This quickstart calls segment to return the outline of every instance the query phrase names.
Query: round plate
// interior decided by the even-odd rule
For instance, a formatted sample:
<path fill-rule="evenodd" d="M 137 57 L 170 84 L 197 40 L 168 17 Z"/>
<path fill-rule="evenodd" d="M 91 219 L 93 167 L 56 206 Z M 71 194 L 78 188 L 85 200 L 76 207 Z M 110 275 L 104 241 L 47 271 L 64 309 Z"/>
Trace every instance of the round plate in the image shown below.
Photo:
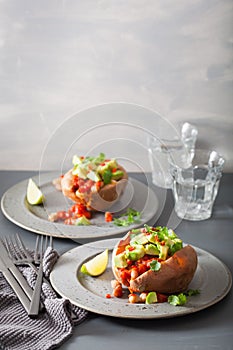
<path fill-rule="evenodd" d="M 121 227 L 117 226 L 112 223 L 106 223 L 104 217 L 104 213 L 95 213 L 91 222 L 92 224 L 88 226 L 82 226 L 66 225 L 62 223 L 56 223 L 48 221 L 48 215 L 59 210 L 67 210 L 72 204 L 61 192 L 56 190 L 52 183 L 53 179 L 60 175 L 56 173 L 43 173 L 39 176 L 33 177 L 33 180 L 39 185 L 46 199 L 44 205 L 30 206 L 26 199 L 26 192 L 28 179 L 21 182 L 8 189 L 3 196 L 1 202 L 1 207 L 4 214 L 10 221 L 23 228 L 36 233 L 49 235 L 62 238 L 70 238 L 82 242 L 102 239 L 106 237 L 116 237 L 132 228 L 138 227 L 146 223 L 150 224 L 154 224 L 158 212 L 159 204 L 158 198 L 152 189 L 140 182 L 132 178 L 129 178 L 126 188 L 123 194 L 110 211 L 117 213 L 125 212 L 128 206 L 142 213 L 140 223 L 125 227 Z"/>
<path fill-rule="evenodd" d="M 183 306 L 173 306 L 168 303 L 153 304 L 149 305 L 143 304 L 129 304 L 127 298 L 106 298 L 107 293 L 112 293 L 111 282 L 114 278 L 111 267 L 111 261 L 112 249 L 118 241 L 117 239 L 111 239 L 107 240 L 94 242 L 77 247 L 67 252 L 60 257 L 53 270 L 50 277 L 51 282 L 55 290 L 62 296 L 70 300 L 73 304 L 85 309 L 96 313 L 115 317 L 148 319 L 153 318 L 165 318 L 179 316 L 196 312 L 206 308 L 220 301 L 229 292 L 232 282 L 231 274 L 227 267 L 216 257 L 201 249 L 194 247 L 198 255 L 198 266 L 193 279 L 190 285 L 190 289 L 200 289 L 200 294 L 189 298 L 188 302 Z M 106 248 L 110 249 L 109 254 L 109 263 L 105 273 L 98 277 L 93 277 L 82 274 L 80 270 L 82 264 Z"/>

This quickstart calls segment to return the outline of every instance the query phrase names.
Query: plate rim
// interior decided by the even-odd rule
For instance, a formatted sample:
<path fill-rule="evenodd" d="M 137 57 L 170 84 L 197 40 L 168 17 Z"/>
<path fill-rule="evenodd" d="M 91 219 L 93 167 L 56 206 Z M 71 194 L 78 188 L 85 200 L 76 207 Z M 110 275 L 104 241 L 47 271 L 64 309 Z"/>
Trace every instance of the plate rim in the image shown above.
<path fill-rule="evenodd" d="M 70 300 L 71 303 L 88 311 L 105 316 L 109 316 L 113 317 L 131 319 L 157 319 L 178 317 L 198 312 L 212 306 L 216 304 L 226 297 L 226 295 L 230 292 L 232 285 L 232 276 L 231 272 L 225 263 L 224 264 L 221 260 L 211 253 L 205 250 L 200 248 L 193 245 L 192 246 L 197 252 L 199 255 L 203 254 L 207 257 L 213 259 L 222 267 L 226 274 L 226 283 L 221 293 L 211 300 L 203 305 L 196 307 L 192 306 L 184 308 L 184 306 L 176 306 L 175 309 L 171 306 L 173 312 L 161 314 L 155 312 L 148 315 L 143 315 L 143 313 L 139 315 L 130 313 L 126 315 L 119 314 L 115 314 L 110 312 L 105 312 L 101 307 L 97 309 L 84 304 L 83 302 L 79 302 L 68 296 L 58 288 L 54 279 L 54 275 L 56 272 L 56 265 L 59 269 L 59 265 L 63 259 L 75 253 L 78 258 L 76 251 L 88 247 L 88 249 L 93 249 L 92 255 L 89 256 L 89 258 L 107 247 L 112 250 L 119 239 L 116 238 L 106 239 L 107 240 L 96 241 L 73 248 L 62 254 L 59 258 L 52 271 L 50 275 L 50 281 L 53 287 L 57 292 L 58 294 L 67 299 Z M 81 261 L 76 261 L 75 275 L 78 288 L 80 288 L 79 292 L 87 292 L 94 295 L 84 287 L 78 280 L 77 275 L 77 270 L 88 256 Z M 94 294 L 97 299 L 101 299 L 105 305 L 113 302 L 112 300 Z M 140 305 L 142 304 L 132 304 L 126 303 L 132 308 L 136 305 Z M 142 307 L 146 307 L 143 303 Z M 117 302 L 115 297 L 114 302 Z M 97 248 L 97 251 L 93 251 Z"/>
<path fill-rule="evenodd" d="M 122 234 L 131 228 L 136 228 L 151 221 L 154 223 L 156 216 L 159 212 L 159 202 L 158 197 L 153 189 L 133 177 L 128 177 L 133 185 L 144 186 L 148 191 L 148 198 L 153 198 L 155 205 L 155 210 L 151 213 L 147 219 L 137 224 L 125 227 L 120 227 L 116 226 L 109 234 L 98 232 L 94 235 L 88 232 L 71 232 L 80 229 L 78 230 L 88 231 L 88 226 L 75 226 L 75 230 L 72 226 L 61 224 L 56 225 L 56 224 L 45 220 L 35 215 L 28 210 L 24 204 L 26 193 L 26 187 L 29 177 L 15 184 L 6 190 L 2 196 L 1 201 L 1 208 L 2 212 L 7 219 L 16 225 L 31 232 L 44 235 L 48 235 L 59 238 L 79 240 L 84 243 L 90 240 L 100 240 L 107 236 L 111 238 Z M 52 181 L 53 178 L 60 175 L 58 171 L 50 171 L 35 175 L 30 177 L 42 186 L 42 185 Z M 11 194 L 16 188 L 20 193 L 21 198 L 16 198 L 10 211 L 7 207 L 6 202 Z M 17 207 L 17 200 L 21 201 L 21 206 L 23 203 L 23 210 L 21 211 L 21 215 L 17 215 L 17 211 L 13 210 Z M 32 224 L 33 220 L 27 219 L 31 214 L 35 221 L 39 223 L 39 227 Z M 97 225 L 92 225 L 92 229 L 94 226 L 97 230 L 102 231 Z M 45 229 L 40 229 L 42 225 L 44 225 Z M 25 224 L 25 220 L 31 224 Z M 53 228 L 50 233 L 49 230 L 50 228 Z"/>

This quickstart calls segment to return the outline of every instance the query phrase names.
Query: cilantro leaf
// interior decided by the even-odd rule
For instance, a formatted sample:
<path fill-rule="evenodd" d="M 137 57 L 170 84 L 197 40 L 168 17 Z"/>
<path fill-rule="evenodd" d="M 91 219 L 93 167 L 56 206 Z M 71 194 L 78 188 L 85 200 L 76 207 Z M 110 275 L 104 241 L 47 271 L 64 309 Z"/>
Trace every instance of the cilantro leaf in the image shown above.
<path fill-rule="evenodd" d="M 185 294 L 183 293 L 181 293 L 177 295 L 171 295 L 168 297 L 168 301 L 171 305 L 178 306 L 184 305 L 187 301 L 187 298 Z"/>
<path fill-rule="evenodd" d="M 151 261 L 150 265 L 150 269 L 153 271 L 159 271 L 161 267 L 161 263 L 158 261 L 156 260 L 152 260 L 154 261 Z"/>
<path fill-rule="evenodd" d="M 104 153 L 100 153 L 97 157 L 93 159 L 93 160 L 95 164 L 98 164 L 102 163 L 105 159 L 105 154 Z"/>
<path fill-rule="evenodd" d="M 188 292 L 177 294 L 179 295 L 170 295 L 168 298 L 168 302 L 172 305 L 176 306 L 179 305 L 183 305 L 188 301 L 188 297 L 193 296 L 200 294 L 200 291 L 198 290 L 193 290 L 191 289 L 187 291 Z"/>
<path fill-rule="evenodd" d="M 128 208 L 126 212 L 127 213 L 122 214 L 119 218 L 115 218 L 113 219 L 113 223 L 118 226 L 128 226 L 134 223 L 139 223 L 141 218 L 141 214 L 140 212 L 135 210 L 131 208 Z"/>
<path fill-rule="evenodd" d="M 104 185 L 109 184 L 111 181 L 112 177 L 112 173 L 110 169 L 108 169 L 104 171 L 103 176 Z"/>
<path fill-rule="evenodd" d="M 200 291 L 196 289 L 196 290 L 191 289 L 189 290 L 185 293 L 187 296 L 194 296 L 200 294 Z"/>
<path fill-rule="evenodd" d="M 182 249 L 183 246 L 182 241 L 178 241 L 180 242 L 176 242 L 169 247 L 170 254 L 172 255 L 177 251 L 181 249 Z"/>

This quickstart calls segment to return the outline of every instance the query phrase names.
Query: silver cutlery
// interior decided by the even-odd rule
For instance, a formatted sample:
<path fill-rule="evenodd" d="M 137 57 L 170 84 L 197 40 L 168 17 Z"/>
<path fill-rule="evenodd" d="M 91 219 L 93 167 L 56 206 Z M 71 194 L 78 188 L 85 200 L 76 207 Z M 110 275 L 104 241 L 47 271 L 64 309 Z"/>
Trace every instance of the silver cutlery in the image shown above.
<path fill-rule="evenodd" d="M 0 270 L 5 278 L 16 294 L 18 298 L 23 306 L 27 313 L 29 312 L 30 304 L 30 300 L 19 283 L 17 281 L 11 272 L 8 267 L 3 260 L 1 256 L 0 257 Z"/>
<path fill-rule="evenodd" d="M 34 260 L 35 264 L 40 263 L 39 268 L 35 286 L 32 297 L 30 305 L 29 314 L 30 317 L 35 317 L 38 315 L 40 307 L 40 299 L 43 280 L 43 257 L 46 250 L 48 246 L 48 236 L 45 236 L 45 240 L 44 241 L 44 236 L 41 236 L 40 241 L 39 243 L 39 237 L 38 235 L 36 242 L 36 244 L 34 256 Z M 52 238 L 50 235 L 50 239 L 49 246 L 53 247 L 52 246 Z"/>
<path fill-rule="evenodd" d="M 9 265 L 15 277 L 18 276 L 19 282 L 18 288 L 23 288 L 22 292 L 24 291 L 27 295 L 28 299 L 25 299 L 26 295 L 20 299 L 30 317 L 36 317 L 41 309 L 43 308 L 43 304 L 40 300 L 41 290 L 43 281 L 50 283 L 43 276 L 43 259 L 44 253 L 48 245 L 51 246 L 52 248 L 52 238 L 51 236 L 48 244 L 48 236 L 45 236 L 45 245 L 44 242 L 44 236 L 37 236 L 34 252 L 34 256 L 31 255 L 27 249 L 24 244 L 24 243 L 19 234 L 17 234 L 13 237 L 4 237 L 4 245 L 1 241 L 0 252 L 4 251 L 3 260 L 7 262 L 7 266 Z M 37 276 L 35 285 L 34 290 L 29 286 L 26 280 L 21 273 L 17 268 L 16 265 L 27 265 L 31 267 L 36 272 Z M 39 269 L 35 266 L 39 264 Z M 6 271 L 5 275 L 8 275 Z M 9 280 L 11 278 L 7 276 Z M 13 280 L 15 278 L 12 276 Z M 18 282 L 15 280 L 16 284 Z M 6 270 L 4 267 L 4 271 Z"/>
<path fill-rule="evenodd" d="M 31 267 L 37 273 L 39 272 L 38 271 L 36 267 L 33 262 L 34 262 L 34 258 L 30 255 L 21 238 L 19 234 L 16 233 L 14 237 L 4 237 L 4 242 L 7 249 L 8 253 L 9 256 L 16 265 L 27 265 Z"/>
<path fill-rule="evenodd" d="M 5 265 L 8 269 L 13 274 L 15 278 L 22 287 L 29 299 L 31 300 L 33 292 L 33 291 L 22 274 L 13 262 L 8 255 L 8 253 L 4 245 L 0 239 L 0 255 L 2 259 L 2 260 L 5 264 Z"/>
<path fill-rule="evenodd" d="M 25 265 L 30 266 L 38 275 L 38 270 L 36 266 L 35 265 L 35 253 L 33 257 L 31 254 L 30 254 L 23 241 L 19 234 L 16 233 L 13 237 L 4 237 L 4 243 L 8 252 L 9 257 L 11 258 L 14 264 L 19 265 Z M 48 280 L 44 277 L 43 276 L 43 281 L 47 283 L 48 284 L 50 284 Z M 36 242 L 35 251 L 37 250 L 37 241 Z M 50 243 L 52 243 L 52 237 L 50 237 Z M 39 236 L 37 236 L 37 240 L 38 240 Z"/>

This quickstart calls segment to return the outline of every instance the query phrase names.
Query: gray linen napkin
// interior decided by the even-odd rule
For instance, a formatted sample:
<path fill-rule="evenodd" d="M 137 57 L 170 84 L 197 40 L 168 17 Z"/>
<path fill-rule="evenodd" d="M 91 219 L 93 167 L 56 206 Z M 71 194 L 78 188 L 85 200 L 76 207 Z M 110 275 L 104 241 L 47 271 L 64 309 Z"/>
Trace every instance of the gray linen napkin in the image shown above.
<path fill-rule="evenodd" d="M 45 308 L 36 319 L 30 319 L 18 299 L 0 271 L 0 346 L 6 350 L 44 350 L 53 349 L 59 347 L 67 338 L 71 336 L 74 326 L 80 323 L 86 319 L 88 315 L 87 311 L 71 304 L 67 299 L 58 297 L 50 285 L 44 282 L 42 286 L 42 298 Z M 48 277 L 54 265 L 58 258 L 57 252 L 50 247 L 46 251 L 43 261 L 44 275 Z M 36 272 L 30 267 L 19 267 L 31 287 L 34 287 L 36 280 Z"/>

